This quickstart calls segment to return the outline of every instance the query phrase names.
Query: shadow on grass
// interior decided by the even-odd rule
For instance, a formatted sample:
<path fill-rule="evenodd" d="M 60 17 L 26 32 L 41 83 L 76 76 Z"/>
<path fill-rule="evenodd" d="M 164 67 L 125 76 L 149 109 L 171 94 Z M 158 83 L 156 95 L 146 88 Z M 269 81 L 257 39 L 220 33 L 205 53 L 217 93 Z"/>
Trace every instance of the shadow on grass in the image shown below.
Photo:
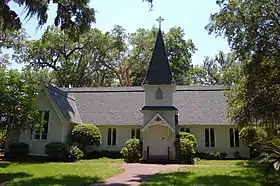
<path fill-rule="evenodd" d="M 9 162 L 1 162 L 0 160 L 0 168 L 5 168 L 9 166 L 10 165 L 12 164 Z"/>
<path fill-rule="evenodd" d="M 231 174 L 219 175 L 221 174 L 205 175 L 199 175 L 199 173 L 189 172 L 188 171 L 182 172 L 159 173 L 151 177 L 148 181 L 143 183 L 142 185 L 145 186 L 154 186 L 152 185 L 159 186 L 157 185 L 164 186 L 172 185 L 177 186 L 191 186 L 195 185 L 204 186 L 256 186 L 271 186 L 271 185 L 265 182 L 264 177 L 259 173 L 250 171 L 242 170 L 240 171 L 232 171 L 232 176 Z M 141 175 L 138 176 L 141 177 Z"/>
<path fill-rule="evenodd" d="M 22 172 L 18 172 L 16 173 L 0 173 L 0 184 L 7 182 L 11 182 L 12 181 L 16 178 L 27 178 L 31 176 L 30 174 Z"/>
<path fill-rule="evenodd" d="M 54 185 L 59 186 L 59 185 L 64 186 L 88 186 L 95 183 L 101 182 L 101 179 L 98 177 L 88 177 L 82 176 L 68 175 L 57 177 L 58 178 L 52 177 L 32 178 L 32 175 L 25 173 L 0 173 L 0 184 L 3 183 L 8 183 L 9 185 L 18 186 L 40 186 L 50 186 Z"/>
<path fill-rule="evenodd" d="M 136 185 L 143 182 L 148 180 L 151 176 L 152 178 L 152 175 L 134 175 L 134 177 L 130 180 L 127 181 L 130 183 L 123 183 L 115 182 L 107 183 L 103 182 L 96 184 L 93 185 L 96 186 L 127 186 Z"/>

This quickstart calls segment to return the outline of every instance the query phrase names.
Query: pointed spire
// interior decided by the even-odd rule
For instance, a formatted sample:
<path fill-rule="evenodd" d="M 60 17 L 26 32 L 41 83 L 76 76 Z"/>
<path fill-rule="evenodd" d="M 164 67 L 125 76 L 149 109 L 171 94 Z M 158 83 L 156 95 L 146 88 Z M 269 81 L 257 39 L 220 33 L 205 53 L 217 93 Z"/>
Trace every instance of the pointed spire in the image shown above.
<path fill-rule="evenodd" d="M 157 37 L 152 56 L 143 84 L 156 85 L 170 84 L 174 83 L 172 74 L 171 70 L 166 53 L 162 34 L 160 27 L 157 34 Z M 160 16 L 161 20 L 162 22 L 162 18 Z"/>

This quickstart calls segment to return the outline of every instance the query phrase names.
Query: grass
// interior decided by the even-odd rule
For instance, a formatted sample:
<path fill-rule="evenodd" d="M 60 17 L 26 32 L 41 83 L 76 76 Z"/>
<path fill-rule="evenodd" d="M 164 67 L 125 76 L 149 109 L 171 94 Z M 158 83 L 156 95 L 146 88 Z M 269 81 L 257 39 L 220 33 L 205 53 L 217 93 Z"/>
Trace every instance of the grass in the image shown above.
<path fill-rule="evenodd" d="M 214 167 L 189 167 L 178 170 L 180 171 L 174 172 L 160 173 L 155 175 L 151 177 L 149 181 L 141 184 L 141 186 L 264 186 L 265 184 L 264 177 L 262 173 L 256 170 L 256 168 L 252 167 L 225 166 L 221 167 L 218 166 Z"/>
<path fill-rule="evenodd" d="M 89 164 L 67 163 L 21 163 L 23 164 L 15 163 L 0 163 L 0 184 L 5 182 L 5 185 L 22 186 L 78 186 L 76 185 L 82 186 L 100 182 L 107 178 L 122 172 L 122 169 L 118 165 L 114 164 L 106 164 L 106 168 L 104 168 L 104 164 L 101 163 L 97 164 Z"/>
<path fill-rule="evenodd" d="M 125 162 L 124 159 L 118 159 L 104 158 L 101 158 L 97 159 L 85 159 L 77 161 L 80 163 L 123 163 Z"/>
<path fill-rule="evenodd" d="M 251 161 L 247 160 L 198 160 L 200 161 L 196 161 L 195 164 L 200 165 L 247 165 L 251 163 Z"/>

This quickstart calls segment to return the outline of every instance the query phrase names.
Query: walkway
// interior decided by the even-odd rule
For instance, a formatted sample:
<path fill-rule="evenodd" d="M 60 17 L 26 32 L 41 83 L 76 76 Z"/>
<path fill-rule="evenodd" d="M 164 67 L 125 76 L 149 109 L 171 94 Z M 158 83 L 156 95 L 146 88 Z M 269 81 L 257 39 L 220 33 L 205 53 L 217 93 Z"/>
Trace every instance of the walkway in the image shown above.
<path fill-rule="evenodd" d="M 184 166 L 185 165 L 172 165 L 152 164 L 122 164 L 122 168 L 124 169 L 124 172 L 116 176 L 112 177 L 108 179 L 103 183 L 97 184 L 92 185 L 95 186 L 138 186 L 142 183 L 140 182 L 146 181 L 149 177 L 150 176 L 162 171 L 175 171 L 180 168 Z"/>

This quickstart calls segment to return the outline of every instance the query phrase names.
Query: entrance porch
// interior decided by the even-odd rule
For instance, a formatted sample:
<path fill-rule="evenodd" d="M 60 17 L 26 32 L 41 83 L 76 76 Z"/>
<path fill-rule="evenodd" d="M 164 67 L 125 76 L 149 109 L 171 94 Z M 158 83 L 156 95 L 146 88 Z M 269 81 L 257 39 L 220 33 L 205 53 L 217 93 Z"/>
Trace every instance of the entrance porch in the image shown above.
<path fill-rule="evenodd" d="M 175 130 L 161 117 L 160 117 L 155 120 L 153 122 L 153 120 L 144 127 L 143 127 L 142 131 L 143 147 L 143 156 L 145 160 L 175 160 L 175 149 L 174 144 L 175 136 Z"/>

